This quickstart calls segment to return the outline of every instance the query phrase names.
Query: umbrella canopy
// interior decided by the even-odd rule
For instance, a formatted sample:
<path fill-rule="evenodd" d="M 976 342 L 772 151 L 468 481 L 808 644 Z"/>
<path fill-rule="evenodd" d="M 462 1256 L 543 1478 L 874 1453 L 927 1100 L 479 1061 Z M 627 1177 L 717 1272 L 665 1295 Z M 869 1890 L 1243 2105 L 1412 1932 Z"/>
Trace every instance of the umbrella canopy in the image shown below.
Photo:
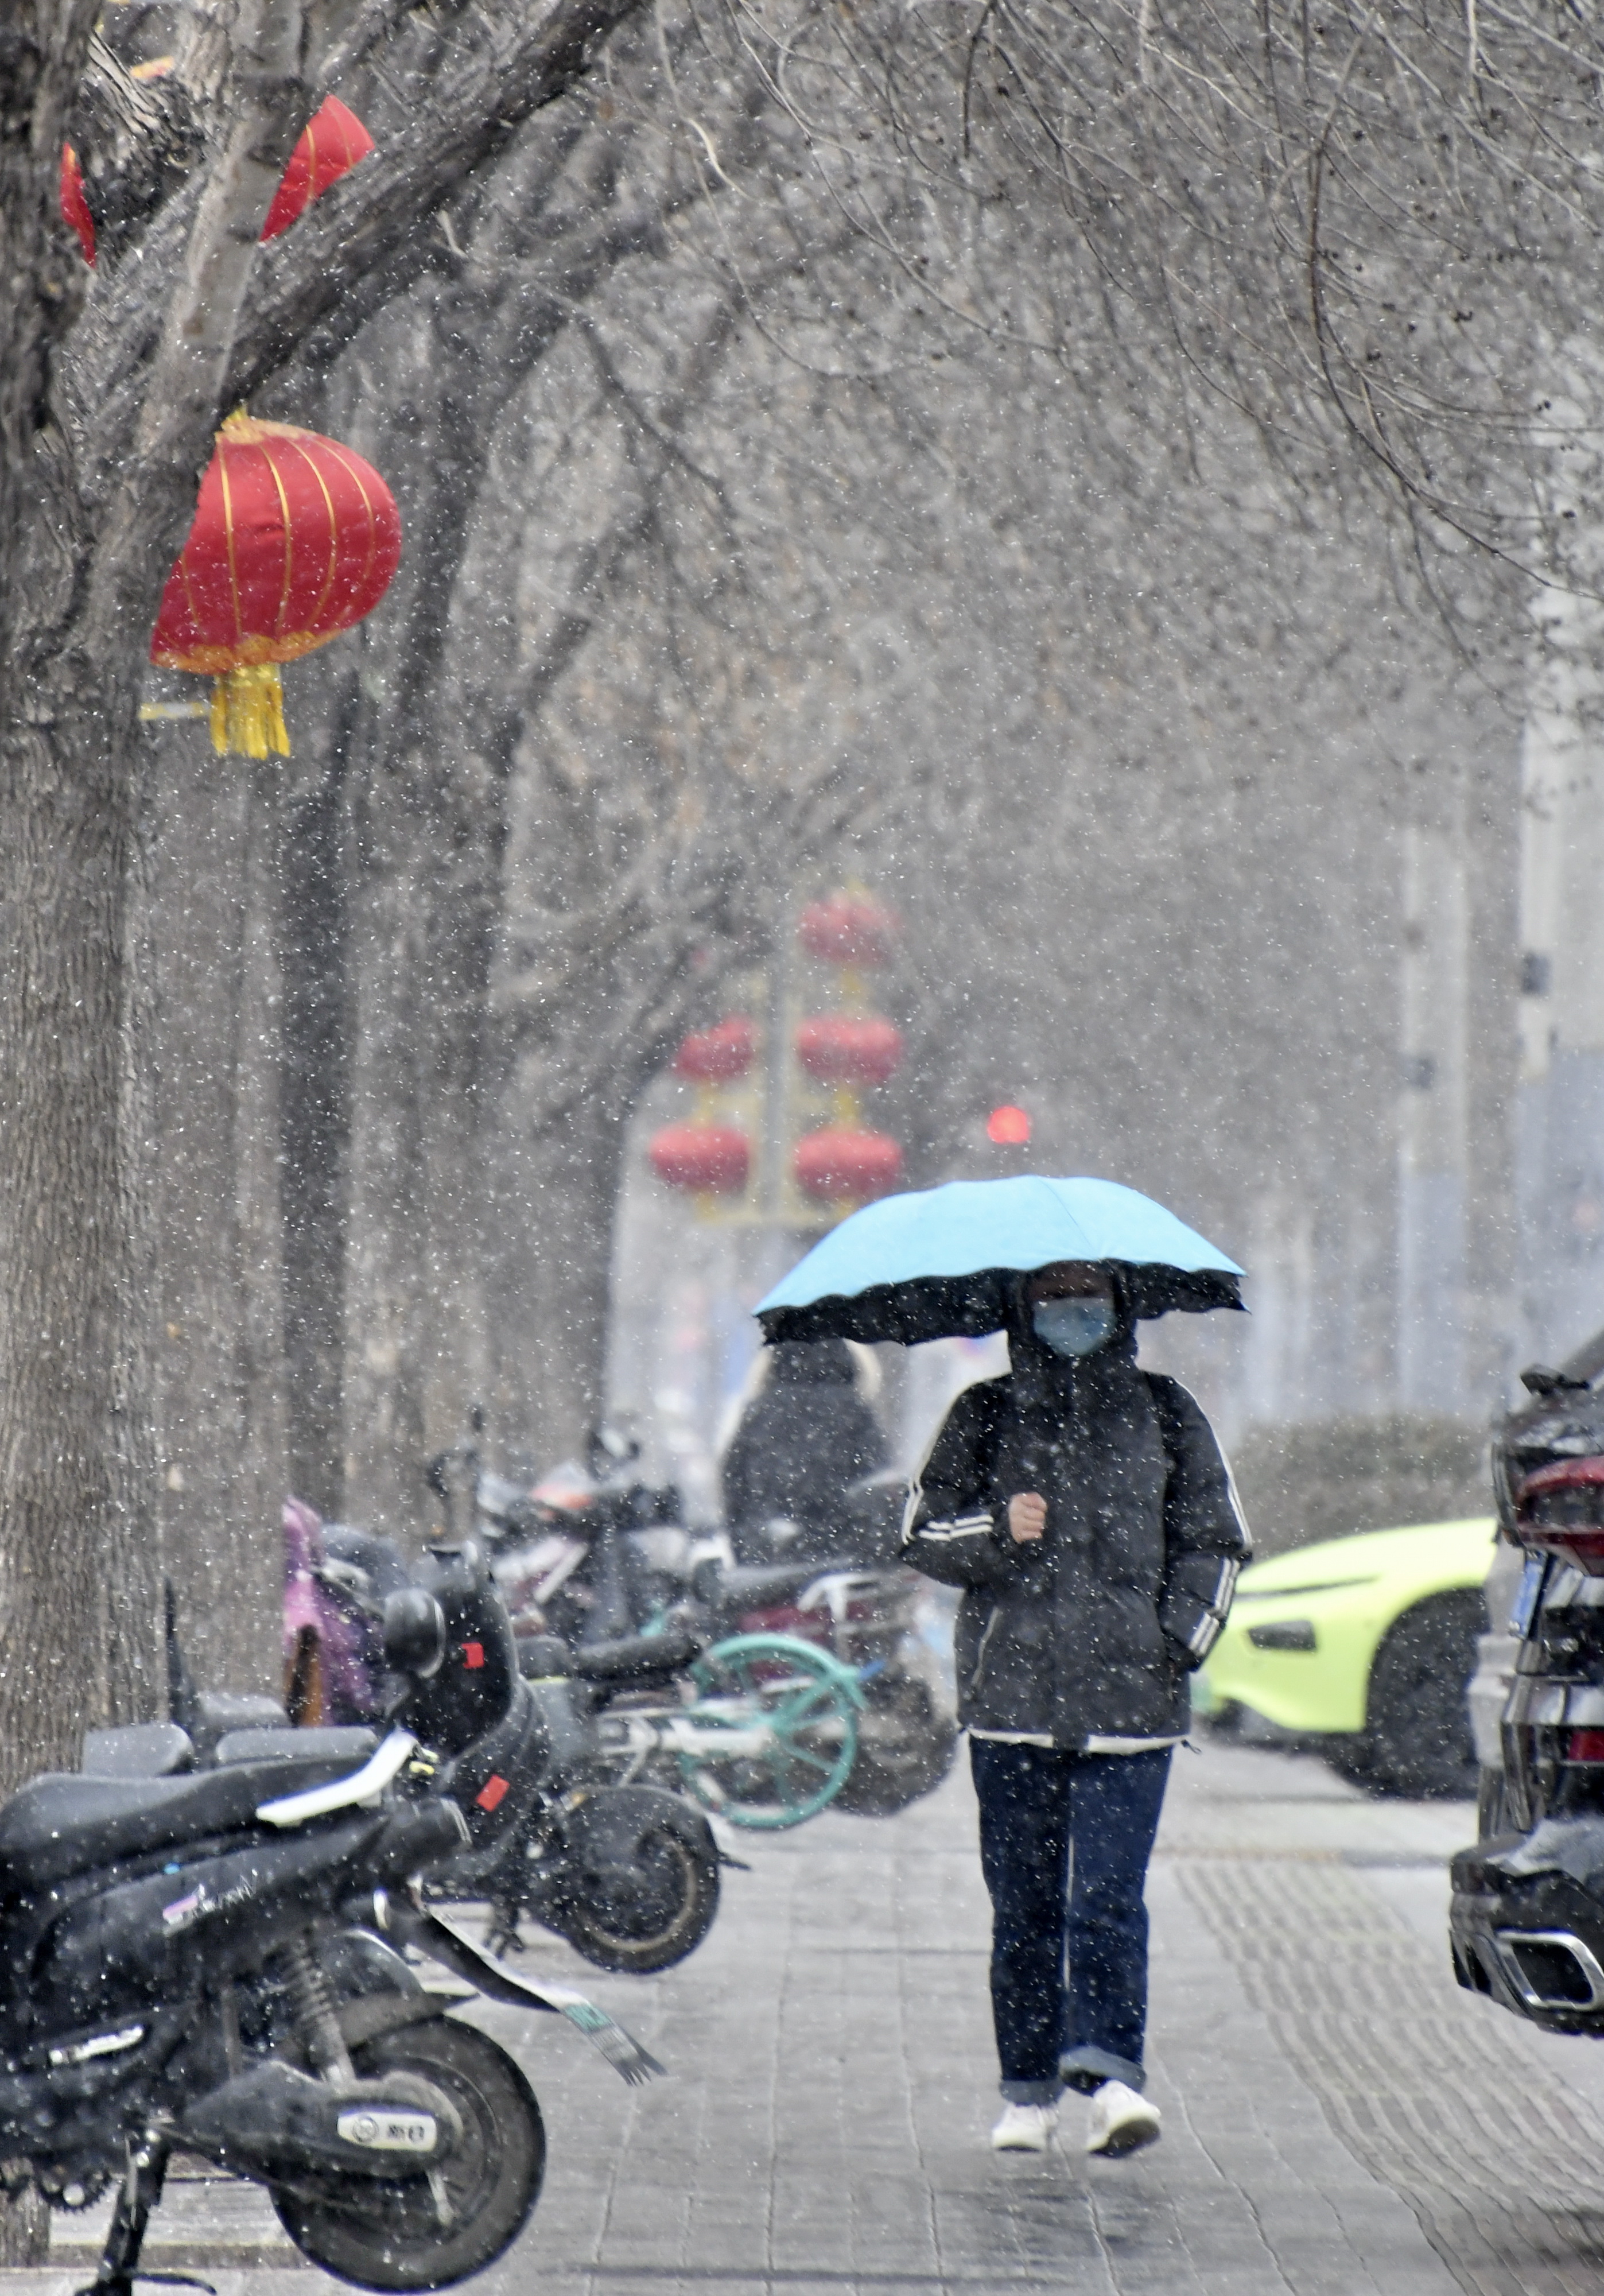
<path fill-rule="evenodd" d="M 934 1189 L 890 1196 L 862 1208 L 820 1242 L 755 1310 L 769 1341 L 838 1337 L 912 1344 L 944 1336 L 979 1336 L 1005 1325 L 1012 1284 L 1017 1275 L 1060 1261 L 1093 1262 L 1118 1277 L 1127 1306 L 1137 1317 L 1241 1306 L 1239 1267 L 1163 1207 L 1133 1190 L 1103 1179 L 1024 1177 L 1000 1180 L 950 1183 Z"/>

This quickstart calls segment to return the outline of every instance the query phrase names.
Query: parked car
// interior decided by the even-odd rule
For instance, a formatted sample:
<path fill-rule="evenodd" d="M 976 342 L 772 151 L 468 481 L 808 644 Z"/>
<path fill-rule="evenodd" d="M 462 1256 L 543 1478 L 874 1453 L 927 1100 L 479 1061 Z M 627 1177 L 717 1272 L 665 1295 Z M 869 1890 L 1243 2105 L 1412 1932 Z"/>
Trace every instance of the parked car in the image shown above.
<path fill-rule="evenodd" d="M 1521 1374 L 1531 1398 L 1509 1416 L 1494 1447 L 1494 1485 L 1504 1535 L 1524 1562 L 1509 1622 L 1517 1652 L 1496 1748 L 1489 1748 L 1479 1808 L 1478 1842 L 1453 1861 L 1452 1943 L 1458 1980 L 1549 2030 L 1604 2037 L 1604 1332 L 1599 1332 L 1557 1371 L 1535 1365 Z"/>
<path fill-rule="evenodd" d="M 1321 1542 L 1250 1565 L 1241 1575 L 1229 1623 L 1194 1684 L 1194 1708 L 1223 1729 L 1256 1718 L 1256 1734 L 1313 1745 L 1341 1773 L 1380 1792 L 1421 1796 L 1472 1795 L 1478 1775 L 1465 1693 L 1487 1619 L 1482 1592 L 1494 1554 L 1495 1521 L 1487 1518 L 1404 1527 Z"/>
<path fill-rule="evenodd" d="M 1498 1733 L 1482 1735 L 1481 1837 L 1527 1829 L 1560 1808 L 1591 1808 L 1604 1799 L 1604 1741 L 1578 1726 L 1604 1723 L 1604 1391 L 1592 1384 L 1604 1375 L 1604 1332 L 1599 1332 L 1556 1371 L 1539 1365 L 1521 1374 L 1529 1398 L 1508 1415 L 1494 1441 L 1492 1467 L 1510 1588 L 1491 1623 L 1509 1635 L 1501 1654 L 1508 1677 Z"/>

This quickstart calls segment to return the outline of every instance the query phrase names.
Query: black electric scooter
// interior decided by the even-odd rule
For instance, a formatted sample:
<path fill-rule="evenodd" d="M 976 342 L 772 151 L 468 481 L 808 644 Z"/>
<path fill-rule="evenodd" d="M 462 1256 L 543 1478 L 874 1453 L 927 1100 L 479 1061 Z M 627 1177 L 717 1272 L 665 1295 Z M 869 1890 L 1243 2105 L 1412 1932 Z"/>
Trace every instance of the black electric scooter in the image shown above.
<path fill-rule="evenodd" d="M 704 1814 L 660 1784 L 614 1783 L 593 1718 L 593 1695 L 577 1680 L 558 1644 L 515 1646 L 505 1603 L 475 1540 L 434 1544 L 412 1574 L 388 1541 L 331 1526 L 323 1532 L 328 1596 L 364 1617 L 415 1584 L 442 1605 L 449 1660 L 420 1719 L 431 1743 L 456 1752 L 472 1744 L 471 1775 L 462 1771 L 457 1792 L 472 1838 L 424 1877 L 431 1901 L 488 1903 L 495 1950 L 520 1948 L 520 1921 L 528 1917 L 561 1936 L 597 1965 L 612 1972 L 652 1972 L 683 1961 L 708 1933 L 720 1905 L 721 1856 Z M 372 1728 L 287 1729 L 283 1709 L 239 1694 L 197 1693 L 171 1634 L 168 1655 L 173 1711 L 188 1730 L 177 1759 L 230 1759 L 301 1751 L 312 1738 L 357 1760 L 378 1742 Z M 379 1714 L 395 1691 L 379 1667 L 365 1669 L 362 1713 Z M 148 1768 L 150 1756 L 121 1734 L 97 1734 L 94 1758 L 104 1767 L 114 1739 L 127 1747 L 122 1761 Z"/>
<path fill-rule="evenodd" d="M 179 2145 L 265 2186 L 291 2239 L 315 2264 L 372 2290 L 438 2289 L 484 2269 L 518 2234 L 540 2192 L 545 2142 L 536 2100 L 517 2063 L 487 2037 L 446 2015 L 453 2001 L 426 1989 L 403 1950 L 413 1946 L 491 1999 L 567 2015 L 631 2082 L 661 2069 L 603 2013 L 575 1993 L 518 1977 L 425 1906 L 414 1883 L 419 1871 L 472 1846 L 475 1781 L 494 1775 L 495 1728 L 474 1734 L 474 1703 L 453 1680 L 446 1607 L 421 1587 L 394 1597 L 385 1617 L 385 1654 L 401 1685 L 387 1735 L 356 1767 L 336 1734 L 243 1731 L 237 1740 L 301 1738 L 301 1747 L 220 1743 L 214 1767 L 154 1776 L 49 1775 L 30 1782 L 0 1808 L 0 2183 L 14 2194 L 31 2182 L 54 2204 L 79 2208 L 116 2178 L 120 2191 L 93 2296 L 129 2296 L 170 2152 Z M 140 1732 L 90 1734 L 89 1763 L 128 1767 Z M 175 1725 L 145 1730 L 147 1752 L 179 1759 Z"/>

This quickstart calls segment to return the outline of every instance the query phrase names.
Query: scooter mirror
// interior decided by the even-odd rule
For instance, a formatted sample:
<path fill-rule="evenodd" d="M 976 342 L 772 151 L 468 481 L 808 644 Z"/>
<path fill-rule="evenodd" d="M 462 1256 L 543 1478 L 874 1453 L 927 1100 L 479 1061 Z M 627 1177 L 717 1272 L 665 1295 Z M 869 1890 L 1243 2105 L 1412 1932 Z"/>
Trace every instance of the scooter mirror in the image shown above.
<path fill-rule="evenodd" d="M 411 1587 L 393 1592 L 385 1602 L 382 1621 L 383 1649 L 386 1665 L 394 1671 L 427 1681 L 438 1672 L 446 1653 L 446 1620 L 437 1598 L 421 1588 Z"/>

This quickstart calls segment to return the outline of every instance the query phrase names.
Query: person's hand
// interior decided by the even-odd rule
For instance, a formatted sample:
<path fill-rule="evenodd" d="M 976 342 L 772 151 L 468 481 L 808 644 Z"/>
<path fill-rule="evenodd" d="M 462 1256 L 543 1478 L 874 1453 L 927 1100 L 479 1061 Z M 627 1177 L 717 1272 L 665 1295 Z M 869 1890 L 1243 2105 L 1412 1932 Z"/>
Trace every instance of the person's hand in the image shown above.
<path fill-rule="evenodd" d="M 1043 1497 L 1035 1492 L 1013 1496 L 1008 1503 L 1008 1523 L 1011 1537 L 1016 1543 L 1025 1543 L 1042 1539 L 1046 1524 L 1047 1505 Z"/>

